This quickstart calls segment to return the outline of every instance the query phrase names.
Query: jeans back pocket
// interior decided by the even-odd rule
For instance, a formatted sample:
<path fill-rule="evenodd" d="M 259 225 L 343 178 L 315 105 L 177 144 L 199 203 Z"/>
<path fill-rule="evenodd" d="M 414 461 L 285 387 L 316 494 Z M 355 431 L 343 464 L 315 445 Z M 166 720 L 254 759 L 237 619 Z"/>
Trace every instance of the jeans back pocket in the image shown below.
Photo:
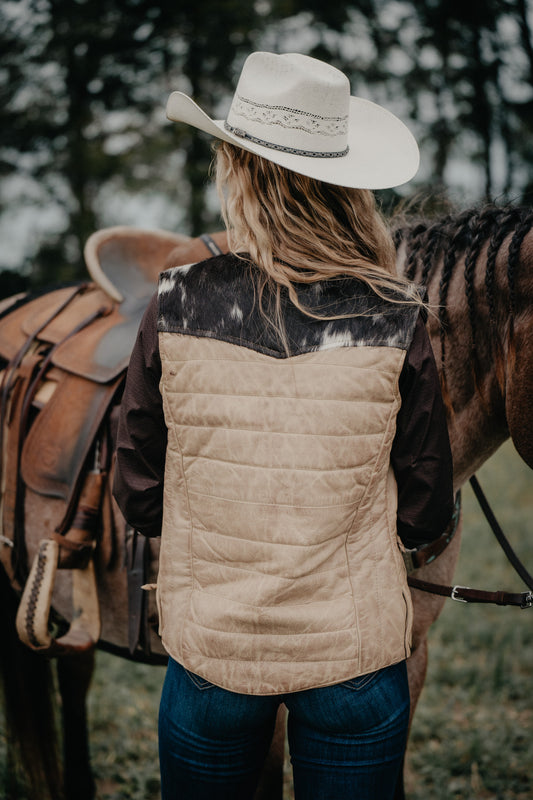
<path fill-rule="evenodd" d="M 199 676 L 184 668 L 184 670 L 189 678 L 196 687 L 196 688 L 200 690 L 204 690 L 208 689 L 215 688 L 215 685 L 200 676 Z"/>
<path fill-rule="evenodd" d="M 359 676 L 349 680 L 342 683 L 342 687 L 343 686 L 350 689 L 354 691 L 360 691 L 369 686 L 379 674 L 381 670 L 379 670 Z"/>

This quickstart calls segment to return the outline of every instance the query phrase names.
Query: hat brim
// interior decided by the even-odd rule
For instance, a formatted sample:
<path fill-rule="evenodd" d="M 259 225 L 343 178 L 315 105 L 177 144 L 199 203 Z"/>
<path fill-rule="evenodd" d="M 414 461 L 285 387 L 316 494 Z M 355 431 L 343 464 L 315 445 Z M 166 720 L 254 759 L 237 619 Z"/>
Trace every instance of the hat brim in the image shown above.
<path fill-rule="evenodd" d="M 273 149 L 238 136 L 225 129 L 223 120 L 213 120 L 187 95 L 181 92 L 173 92 L 169 98 L 166 110 L 167 117 L 171 120 L 186 123 L 217 138 L 238 146 L 295 172 L 326 182 L 345 187 L 376 190 L 395 187 L 407 182 L 416 174 L 419 164 L 419 151 L 415 139 L 404 123 L 388 110 L 366 99 L 355 97 L 350 98 L 348 141 L 348 151 L 346 155 L 330 158 L 310 157 Z"/>

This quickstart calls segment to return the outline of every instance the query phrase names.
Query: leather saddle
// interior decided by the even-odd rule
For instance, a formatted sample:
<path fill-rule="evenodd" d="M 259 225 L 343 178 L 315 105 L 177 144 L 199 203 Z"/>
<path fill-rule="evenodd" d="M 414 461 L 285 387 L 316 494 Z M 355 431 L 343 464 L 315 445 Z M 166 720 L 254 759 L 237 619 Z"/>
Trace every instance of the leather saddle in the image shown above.
<path fill-rule="evenodd" d="M 156 287 L 158 274 L 164 268 L 171 252 L 189 241 L 189 237 L 162 231 L 150 231 L 121 226 L 99 230 L 86 241 L 85 260 L 92 281 L 56 290 L 18 304 L 0 318 L 0 354 L 5 364 L 1 382 L 2 522 L 2 561 L 13 583 L 23 592 L 16 623 L 21 639 L 32 648 L 52 653 L 81 651 L 95 645 L 100 632 L 92 553 L 95 546 L 95 531 L 110 454 L 102 439 L 103 422 L 112 405 L 117 401 L 141 318 Z M 24 497 L 30 492 L 59 501 L 64 511 L 62 519 L 53 532 L 45 532 L 28 574 L 24 536 Z M 81 604 L 68 632 L 57 640 L 50 635 L 48 621 L 56 568 L 72 569 L 74 603 Z"/>

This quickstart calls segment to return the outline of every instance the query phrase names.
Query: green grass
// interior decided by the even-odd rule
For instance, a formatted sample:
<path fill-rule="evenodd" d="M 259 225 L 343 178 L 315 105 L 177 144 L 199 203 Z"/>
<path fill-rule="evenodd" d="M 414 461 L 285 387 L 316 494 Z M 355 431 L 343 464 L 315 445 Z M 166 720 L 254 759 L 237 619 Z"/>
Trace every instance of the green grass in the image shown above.
<path fill-rule="evenodd" d="M 482 797 L 488 800 L 530 800 L 533 796 L 533 705 L 531 701 L 531 683 L 533 676 L 533 609 L 461 604 L 448 600 L 441 616 L 430 631 L 429 666 L 425 688 L 414 720 L 408 755 L 408 795 L 410 800 L 469 800 Z M 533 572 L 533 533 L 530 522 L 533 503 L 531 473 L 507 443 L 477 474 L 504 531 L 529 570 Z M 487 524 L 471 490 L 469 486 L 463 490 L 464 521 L 462 551 L 454 582 L 479 588 L 521 591 L 525 588 L 506 560 Z"/>
<path fill-rule="evenodd" d="M 99 800 L 158 800 L 160 795 L 157 741 L 157 718 L 159 698 L 164 675 L 164 668 L 132 663 L 99 651 L 92 688 L 89 697 L 90 734 L 93 771 L 96 778 Z"/>
<path fill-rule="evenodd" d="M 426 684 L 415 717 L 408 751 L 407 780 L 408 800 L 531 800 L 533 796 L 533 704 L 530 697 L 533 674 L 533 609 L 467 605 L 447 600 L 442 615 L 430 631 L 429 667 Z M 100 800 L 156 800 L 159 796 L 156 723 L 159 695 L 165 670 L 132 663 L 99 652 L 89 703 L 92 760 Z M 533 572 L 533 531 L 530 524 L 533 501 L 531 473 L 507 443 L 482 469 L 478 476 L 501 523 L 529 570 Z M 507 562 L 486 523 L 469 486 L 463 491 L 464 511 L 463 546 L 455 582 L 480 588 L 522 591 L 524 587 Z M 290 772 L 287 768 L 285 800 L 292 798 Z M 0 730 L 0 769 L 5 767 L 5 751 Z"/>

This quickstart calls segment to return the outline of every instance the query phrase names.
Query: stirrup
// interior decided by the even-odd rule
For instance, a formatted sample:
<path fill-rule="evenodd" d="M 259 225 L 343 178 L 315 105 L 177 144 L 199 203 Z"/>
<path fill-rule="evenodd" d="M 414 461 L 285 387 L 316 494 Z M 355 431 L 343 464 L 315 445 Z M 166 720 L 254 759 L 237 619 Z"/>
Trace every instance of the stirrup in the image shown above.
<path fill-rule="evenodd" d="M 95 646 L 99 639 L 101 626 L 94 565 L 92 556 L 85 569 L 72 569 L 72 587 L 73 617 L 68 631 L 56 640 L 49 631 L 49 621 L 51 602 L 59 556 L 59 543 L 52 539 L 43 539 L 35 556 L 23 593 L 16 618 L 16 627 L 20 640 L 33 650 L 52 655 L 72 654 L 85 652 Z"/>

